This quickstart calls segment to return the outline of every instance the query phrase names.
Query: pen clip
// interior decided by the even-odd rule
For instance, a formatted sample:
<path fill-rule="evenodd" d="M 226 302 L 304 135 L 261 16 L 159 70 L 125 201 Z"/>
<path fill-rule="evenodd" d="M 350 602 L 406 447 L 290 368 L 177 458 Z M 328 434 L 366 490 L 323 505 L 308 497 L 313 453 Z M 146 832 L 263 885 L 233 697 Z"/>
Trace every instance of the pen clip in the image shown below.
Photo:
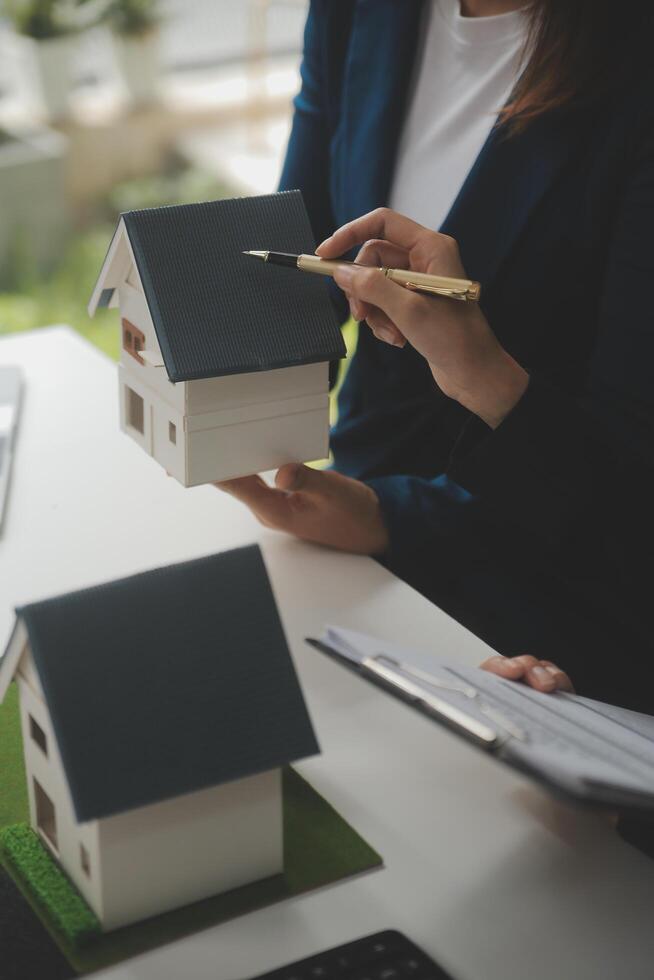
<path fill-rule="evenodd" d="M 434 675 L 417 667 L 405 664 L 384 653 L 375 654 L 374 659 L 378 662 L 384 662 L 394 669 L 432 687 L 439 688 L 457 693 L 476 702 L 477 709 L 493 721 L 510 736 L 524 742 L 529 742 L 528 733 L 501 712 L 485 703 L 480 693 L 471 685 L 457 677 L 458 682 L 452 683 Z"/>
<path fill-rule="evenodd" d="M 480 287 L 478 283 L 473 283 L 471 286 L 464 289 L 454 289 L 449 287 L 435 286 L 410 282 L 406 282 L 404 287 L 410 290 L 442 296 L 464 302 L 469 301 L 478 301 L 480 293 Z"/>
<path fill-rule="evenodd" d="M 500 740 L 498 734 L 494 729 L 446 701 L 420 687 L 397 670 L 386 666 L 378 661 L 376 657 L 367 656 L 361 661 L 361 665 L 393 687 L 399 689 L 412 700 L 423 704 L 438 716 L 446 719 L 457 727 L 463 729 L 471 736 L 483 744 L 490 746 L 496 745 Z"/>

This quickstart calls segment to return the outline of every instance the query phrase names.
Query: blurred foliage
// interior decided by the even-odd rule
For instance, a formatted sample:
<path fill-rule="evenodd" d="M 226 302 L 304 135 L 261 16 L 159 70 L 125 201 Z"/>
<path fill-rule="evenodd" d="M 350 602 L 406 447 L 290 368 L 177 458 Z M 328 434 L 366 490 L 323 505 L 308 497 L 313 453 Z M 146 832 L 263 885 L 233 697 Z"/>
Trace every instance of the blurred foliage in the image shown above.
<path fill-rule="evenodd" d="M 76 32 L 102 22 L 107 23 L 116 33 L 127 36 L 142 36 L 155 28 L 160 18 L 158 11 L 159 0 L 4 0 L 1 9 L 8 17 L 17 32 L 37 40 L 45 40 Z"/>
<path fill-rule="evenodd" d="M 116 33 L 126 36 L 141 36 L 153 30 L 159 22 L 158 5 L 157 0 L 113 0 L 108 9 L 106 19 Z"/>
<path fill-rule="evenodd" d="M 10 292 L 0 292 L 0 334 L 33 329 L 41 326 L 62 323 L 70 324 L 90 341 L 114 358 L 118 356 L 118 335 L 115 310 L 100 310 L 93 319 L 89 318 L 86 307 L 114 228 L 106 224 L 76 237 L 51 275 L 39 279 L 30 264 L 14 271 L 15 279 Z"/>
<path fill-rule="evenodd" d="M 115 185 L 100 208 L 106 220 L 115 221 L 121 212 L 135 209 L 212 200 L 233 196 L 235 190 L 224 184 L 219 184 L 214 177 L 203 171 L 193 168 L 177 168 L 173 166 L 169 171 L 157 175 L 133 179 Z"/>
<path fill-rule="evenodd" d="M 8 17 L 17 32 L 37 40 L 45 40 L 76 32 L 98 21 L 100 10 L 96 0 L 4 0 L 3 11 Z"/>
<path fill-rule="evenodd" d="M 120 212 L 145 207 L 152 207 L 219 199 L 234 195 L 232 190 L 201 171 L 185 169 L 145 178 L 135 179 L 116 185 L 106 199 L 98 204 L 97 222 L 92 228 L 76 235 L 63 253 L 61 260 L 49 276 L 42 276 L 38 274 L 26 250 L 19 241 L 12 255 L 9 290 L 0 293 L 0 335 L 56 324 L 67 324 L 116 361 L 119 355 L 118 310 L 100 309 L 91 320 L 87 312 L 87 305 L 103 261 Z M 343 331 L 350 359 L 356 346 L 357 325 L 351 320 Z M 343 361 L 339 374 L 339 382 L 330 399 L 330 416 L 332 423 L 336 420 L 336 397 L 349 362 Z"/>
<path fill-rule="evenodd" d="M 120 212 L 136 208 L 161 206 L 228 197 L 232 193 L 228 187 L 217 185 L 215 179 L 195 170 L 180 170 L 157 176 L 128 181 L 117 185 L 105 201 L 99 203 L 97 225 L 76 235 L 64 250 L 60 261 L 50 274 L 43 276 L 37 272 L 27 252 L 18 241 L 11 257 L 11 267 L 2 271 L 9 282 L 8 288 L 0 294 L 0 335 L 58 323 L 67 323 L 114 359 L 118 357 L 119 343 L 116 310 L 99 310 L 92 320 L 88 315 L 86 307 L 103 261 Z"/>

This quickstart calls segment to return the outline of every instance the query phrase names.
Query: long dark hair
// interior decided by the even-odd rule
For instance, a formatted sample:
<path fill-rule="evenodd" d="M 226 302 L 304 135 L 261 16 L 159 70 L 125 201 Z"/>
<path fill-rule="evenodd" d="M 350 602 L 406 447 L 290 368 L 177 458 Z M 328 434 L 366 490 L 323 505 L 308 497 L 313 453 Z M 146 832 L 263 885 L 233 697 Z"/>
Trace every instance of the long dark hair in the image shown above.
<path fill-rule="evenodd" d="M 528 14 L 530 21 L 525 52 L 525 67 L 511 98 L 501 114 L 500 121 L 508 123 L 510 132 L 520 131 L 533 119 L 552 110 L 588 104 L 606 96 L 620 84 L 642 51 L 645 58 L 652 58 L 654 0 L 534 0 Z"/>

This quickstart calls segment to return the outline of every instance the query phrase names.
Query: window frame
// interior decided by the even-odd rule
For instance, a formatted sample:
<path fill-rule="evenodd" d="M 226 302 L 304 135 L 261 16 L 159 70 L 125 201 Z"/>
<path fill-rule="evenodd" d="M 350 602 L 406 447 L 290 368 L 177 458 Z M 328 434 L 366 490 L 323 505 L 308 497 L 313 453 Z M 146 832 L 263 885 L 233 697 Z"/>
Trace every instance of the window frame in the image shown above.
<path fill-rule="evenodd" d="M 37 829 L 53 850 L 59 854 L 56 806 L 34 775 L 32 777 L 35 805 L 35 813 Z"/>
<path fill-rule="evenodd" d="M 40 724 L 36 720 L 31 713 L 28 712 L 30 736 L 32 742 L 34 742 L 40 749 L 47 759 L 49 757 L 48 748 L 48 738 L 46 733 Z"/>

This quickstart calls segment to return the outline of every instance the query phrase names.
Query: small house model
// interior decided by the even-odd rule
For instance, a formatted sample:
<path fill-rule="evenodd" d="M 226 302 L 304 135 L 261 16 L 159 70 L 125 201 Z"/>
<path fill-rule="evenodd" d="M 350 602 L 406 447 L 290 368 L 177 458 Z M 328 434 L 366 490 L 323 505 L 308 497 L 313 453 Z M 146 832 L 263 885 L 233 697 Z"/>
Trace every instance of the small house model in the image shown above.
<path fill-rule="evenodd" d="M 133 211 L 121 215 L 89 305 L 90 316 L 101 306 L 120 307 L 122 346 L 119 370 L 121 427 L 185 487 L 252 474 L 288 463 L 322 458 L 328 455 L 328 362 L 345 356 L 345 348 L 324 277 L 254 262 L 242 252 L 251 249 L 270 249 L 296 253 L 313 252 L 314 240 L 300 191 L 265 196 Z"/>
<path fill-rule="evenodd" d="M 9 646 L 0 660 L 0 701 L 13 677 L 18 683 L 31 824 L 94 911 L 106 931 L 283 871 L 281 766 L 319 751 L 286 642 L 260 551 L 255 546 L 145 573 L 20 608 Z"/>

